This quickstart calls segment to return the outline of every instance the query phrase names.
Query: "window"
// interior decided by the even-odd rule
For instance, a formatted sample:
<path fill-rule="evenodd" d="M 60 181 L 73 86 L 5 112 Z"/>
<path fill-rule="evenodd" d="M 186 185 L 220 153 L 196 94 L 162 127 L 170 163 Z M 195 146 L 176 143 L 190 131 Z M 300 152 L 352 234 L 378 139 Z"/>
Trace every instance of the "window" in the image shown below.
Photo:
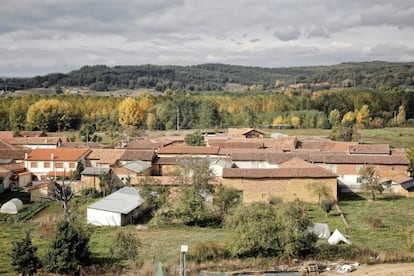
<path fill-rule="evenodd" d="M 56 162 L 55 164 L 55 168 L 63 168 L 63 163 L 61 162 Z"/>
<path fill-rule="evenodd" d="M 38 163 L 36 162 L 30 162 L 30 167 L 33 168 L 38 168 Z"/>
<path fill-rule="evenodd" d="M 76 163 L 71 162 L 69 165 L 69 168 L 74 169 L 76 168 Z"/>
<path fill-rule="evenodd" d="M 50 162 L 44 162 L 44 166 L 43 164 L 44 168 L 50 168 Z"/>
<path fill-rule="evenodd" d="M 358 177 L 356 181 L 356 182 L 360 184 L 362 182 L 360 177 Z"/>

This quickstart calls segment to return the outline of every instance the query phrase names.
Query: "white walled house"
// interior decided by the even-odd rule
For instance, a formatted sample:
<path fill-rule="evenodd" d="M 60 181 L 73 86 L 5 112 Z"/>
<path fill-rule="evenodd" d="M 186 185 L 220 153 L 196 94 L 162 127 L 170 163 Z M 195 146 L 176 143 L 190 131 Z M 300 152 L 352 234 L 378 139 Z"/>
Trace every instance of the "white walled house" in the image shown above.
<path fill-rule="evenodd" d="M 140 195 L 138 189 L 131 187 L 124 187 L 117 191 L 87 207 L 87 223 L 99 226 L 121 226 L 132 223 L 137 219 L 140 213 L 140 207 L 143 202 L 143 199 Z"/>
<path fill-rule="evenodd" d="M 90 150 L 86 149 L 74 149 L 59 148 L 55 149 L 35 149 L 25 156 L 25 167 L 39 180 L 49 178 L 66 176 L 70 176 L 71 172 L 76 170 L 77 164 L 79 162 L 85 163 L 85 157 L 89 154 Z"/>

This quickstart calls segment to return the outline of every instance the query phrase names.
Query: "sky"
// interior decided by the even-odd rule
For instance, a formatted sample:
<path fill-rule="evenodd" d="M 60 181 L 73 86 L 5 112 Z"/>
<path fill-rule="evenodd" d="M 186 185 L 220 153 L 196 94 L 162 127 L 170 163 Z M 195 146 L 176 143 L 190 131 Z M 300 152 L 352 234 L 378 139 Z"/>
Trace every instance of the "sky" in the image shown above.
<path fill-rule="evenodd" d="M 165 65 L 191 65 L 207 63 L 217 63 L 267 67 L 282 67 L 339 64 L 337 63 L 379 60 L 401 62 L 414 61 L 414 2 L 410 0 L 356 0 L 165 0 L 20 0 L 16 1 L 0 1 L 0 76 L 13 77 L 28 77 L 57 72 L 66 73 L 86 65 L 104 64 L 109 66 L 150 64 Z"/>

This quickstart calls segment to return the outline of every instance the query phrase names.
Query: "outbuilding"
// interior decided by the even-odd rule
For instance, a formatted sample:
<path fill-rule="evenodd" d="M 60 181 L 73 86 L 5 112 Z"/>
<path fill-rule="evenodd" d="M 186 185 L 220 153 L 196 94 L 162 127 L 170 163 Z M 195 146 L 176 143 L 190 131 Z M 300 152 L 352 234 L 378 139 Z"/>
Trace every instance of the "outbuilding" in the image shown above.
<path fill-rule="evenodd" d="M 138 189 L 131 187 L 124 187 L 117 191 L 91 205 L 87 207 L 87 223 L 100 226 L 121 226 L 132 223 L 137 219 L 140 214 L 140 207 L 143 203 L 143 199 L 140 194 Z"/>

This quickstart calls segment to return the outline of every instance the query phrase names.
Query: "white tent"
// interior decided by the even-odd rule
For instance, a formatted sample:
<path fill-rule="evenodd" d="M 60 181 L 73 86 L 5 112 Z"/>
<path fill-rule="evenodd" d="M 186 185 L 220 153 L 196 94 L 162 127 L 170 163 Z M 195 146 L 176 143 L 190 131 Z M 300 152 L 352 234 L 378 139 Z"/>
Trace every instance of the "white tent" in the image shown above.
<path fill-rule="evenodd" d="M 343 242 L 348 243 L 346 244 L 352 245 L 352 242 L 336 229 L 333 233 L 328 239 L 328 243 L 331 245 L 335 245 L 342 241 Z"/>
<path fill-rule="evenodd" d="M 324 223 L 313 223 L 312 225 L 308 227 L 308 231 L 309 231 L 317 236 L 318 238 L 323 239 L 327 239 L 329 238 L 331 234 L 328 224 Z"/>
<path fill-rule="evenodd" d="M 1 206 L 0 213 L 13 214 L 17 214 L 19 210 L 20 210 L 23 208 L 23 204 L 21 200 L 17 198 L 14 198 L 5 203 Z"/>

